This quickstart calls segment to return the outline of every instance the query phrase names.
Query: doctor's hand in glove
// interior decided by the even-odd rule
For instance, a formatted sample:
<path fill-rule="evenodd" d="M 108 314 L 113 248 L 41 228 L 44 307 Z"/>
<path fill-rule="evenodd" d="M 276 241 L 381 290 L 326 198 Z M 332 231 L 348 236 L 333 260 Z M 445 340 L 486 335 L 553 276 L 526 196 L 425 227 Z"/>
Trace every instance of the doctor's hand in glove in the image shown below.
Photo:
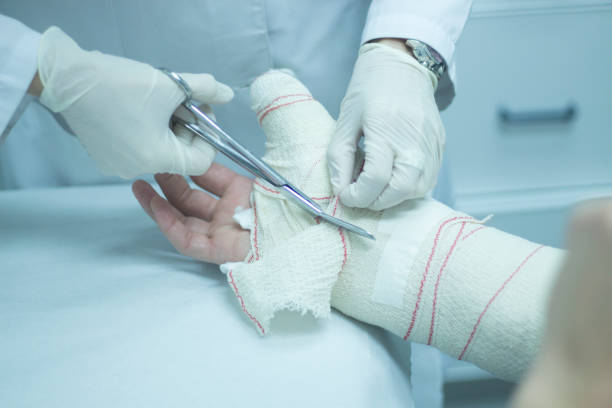
<path fill-rule="evenodd" d="M 328 149 L 328 164 L 334 193 L 340 195 L 341 202 L 347 206 L 382 210 L 409 199 L 422 197 L 435 186 L 445 144 L 445 132 L 434 97 L 438 79 L 432 72 L 418 63 L 402 40 L 384 39 L 376 43 L 365 44 L 361 48 L 347 92 L 342 102 L 336 130 Z M 355 157 L 358 143 L 363 136 L 365 160 L 361 173 L 352 181 L 355 166 L 360 166 Z"/>
<path fill-rule="evenodd" d="M 55 113 L 60 113 L 82 144 L 104 173 L 129 178 L 146 173 L 170 172 L 188 175 L 196 175 L 204 173 L 212 163 L 215 152 L 212 147 L 186 130 L 169 128 L 170 117 L 176 112 L 187 119 L 192 119 L 184 108 L 178 108 L 185 98 L 184 92 L 165 74 L 149 65 L 128 59 L 82 49 L 67 35 L 56 27 L 51 27 L 41 37 L 38 53 L 38 72 L 28 92 L 39 95 L 41 103 Z M 193 98 L 204 104 L 219 104 L 229 102 L 233 97 L 233 92 L 228 86 L 216 81 L 210 74 L 181 74 L 193 90 Z"/>

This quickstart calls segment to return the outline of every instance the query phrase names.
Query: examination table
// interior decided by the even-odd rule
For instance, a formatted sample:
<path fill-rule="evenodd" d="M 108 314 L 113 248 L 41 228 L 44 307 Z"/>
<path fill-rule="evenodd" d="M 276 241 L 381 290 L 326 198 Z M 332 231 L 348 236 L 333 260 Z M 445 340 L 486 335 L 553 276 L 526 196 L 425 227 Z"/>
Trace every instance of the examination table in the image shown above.
<path fill-rule="evenodd" d="M 261 338 L 242 312 L 217 265 L 208 265 L 179 255 L 142 211 L 127 185 L 0 191 L 0 407 L 274 407 L 281 406 L 304 407 L 403 407 L 411 405 L 407 351 L 410 347 L 388 334 L 333 312 L 330 320 L 317 321 L 309 316 L 282 314 L 274 321 L 271 335 Z"/>

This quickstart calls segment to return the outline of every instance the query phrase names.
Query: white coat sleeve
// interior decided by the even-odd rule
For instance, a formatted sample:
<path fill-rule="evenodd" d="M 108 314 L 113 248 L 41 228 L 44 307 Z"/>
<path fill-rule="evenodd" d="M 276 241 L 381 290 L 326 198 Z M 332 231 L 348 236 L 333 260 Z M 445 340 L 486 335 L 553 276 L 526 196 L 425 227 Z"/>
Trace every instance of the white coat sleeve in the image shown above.
<path fill-rule="evenodd" d="M 446 61 L 448 69 L 440 81 L 436 95 L 438 106 L 442 109 L 449 105 L 454 95 L 455 71 L 454 58 L 455 46 L 460 36 L 471 9 L 472 0 L 430 0 L 426 1 L 408 0 L 372 0 L 363 32 L 362 43 L 378 38 L 407 38 L 416 39 L 427 44 L 436 50 Z"/>
<path fill-rule="evenodd" d="M 21 102 L 37 70 L 37 53 L 40 34 L 32 30 L 16 20 L 0 14 L 0 134 L 2 134 Z"/>

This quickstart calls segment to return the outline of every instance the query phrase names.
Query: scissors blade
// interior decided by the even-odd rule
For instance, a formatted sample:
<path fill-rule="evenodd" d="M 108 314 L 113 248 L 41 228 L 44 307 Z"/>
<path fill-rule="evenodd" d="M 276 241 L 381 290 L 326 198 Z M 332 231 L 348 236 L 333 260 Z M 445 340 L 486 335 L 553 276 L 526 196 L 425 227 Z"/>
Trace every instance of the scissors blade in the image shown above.
<path fill-rule="evenodd" d="M 280 191 L 284 193 L 283 195 L 289 198 L 293 202 L 308 212 L 315 217 L 319 217 L 324 220 L 337 226 L 367 238 L 375 240 L 375 237 L 370 233 L 362 228 L 325 213 L 318 204 L 314 202 L 300 191 L 289 185 L 284 185 Z"/>
<path fill-rule="evenodd" d="M 179 124 L 185 128 L 206 141 L 210 144 L 217 150 L 223 153 L 227 157 L 257 177 L 264 178 L 265 180 L 265 174 L 261 173 L 258 168 L 252 165 L 249 161 L 245 160 L 243 156 L 237 152 L 232 148 L 216 138 L 205 130 L 201 128 L 196 124 L 185 121 L 177 117 L 173 117 L 173 122 Z"/>
<path fill-rule="evenodd" d="M 211 118 L 202 111 L 199 108 L 193 101 L 187 99 L 183 104 L 189 111 L 195 115 L 199 123 L 199 127 L 203 128 L 236 152 L 243 157 L 244 162 L 248 162 L 251 167 L 257 168 L 261 177 L 275 186 L 279 187 L 289 182 L 286 179 L 234 139 L 226 132 Z"/>
<path fill-rule="evenodd" d="M 362 228 L 325 213 L 318 215 L 324 220 L 335 225 L 344 229 L 355 233 L 368 239 L 375 240 L 375 237 L 370 233 Z"/>

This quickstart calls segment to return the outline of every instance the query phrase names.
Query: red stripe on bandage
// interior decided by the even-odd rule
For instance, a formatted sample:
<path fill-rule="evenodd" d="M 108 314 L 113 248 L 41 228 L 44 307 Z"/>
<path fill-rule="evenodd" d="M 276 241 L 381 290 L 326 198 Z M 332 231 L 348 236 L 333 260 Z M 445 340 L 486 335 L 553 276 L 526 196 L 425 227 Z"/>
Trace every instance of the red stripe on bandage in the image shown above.
<path fill-rule="evenodd" d="M 335 200 L 334 208 L 332 214 L 332 216 L 335 216 L 338 206 L 339 201 L 339 197 L 340 196 L 336 197 L 336 202 Z"/>
<path fill-rule="evenodd" d="M 275 194 L 280 194 L 280 192 L 271 188 L 267 187 L 259 182 L 258 180 L 255 180 L 254 183 L 255 184 L 266 191 Z M 320 201 L 325 200 L 329 200 L 334 197 L 332 196 L 326 196 L 322 197 L 311 197 L 312 200 L 318 200 Z"/>
<path fill-rule="evenodd" d="M 462 234 L 465 228 L 466 222 L 463 222 L 459 231 L 454 241 L 447 254 L 438 274 L 434 290 L 431 321 L 428 340 L 427 344 L 431 346 L 434 330 L 435 318 L 437 302 L 437 296 L 442 274 L 448 263 L 448 261 L 456 246 L 458 241 Z"/>
<path fill-rule="evenodd" d="M 345 266 L 347 261 L 348 255 L 347 247 L 344 233 L 342 229 L 343 228 L 338 228 L 341 239 L 342 241 L 344 254 L 343 252 L 343 261 L 342 263 L 340 272 L 342 271 Z"/>
<path fill-rule="evenodd" d="M 302 185 L 305 185 L 309 180 L 314 170 L 319 163 L 320 163 L 322 159 L 320 157 L 311 167 L 304 178 Z"/>
<path fill-rule="evenodd" d="M 243 299 L 239 292 L 234 280 L 233 275 L 233 270 L 230 270 L 229 275 L 230 279 L 231 279 L 230 283 L 233 288 L 234 291 L 236 296 L 239 300 L 241 304 L 241 306 L 244 312 L 259 328 L 263 335 L 264 333 L 265 335 L 265 330 L 255 317 L 249 313 L 245 306 L 244 300 Z"/>
<path fill-rule="evenodd" d="M 312 98 L 312 95 L 308 94 L 299 93 L 295 94 L 291 94 L 279 96 L 274 99 L 267 105 L 263 108 L 259 110 L 258 109 L 257 116 L 258 116 L 264 111 L 271 107 L 273 104 L 279 100 L 288 98 L 293 97 L 308 97 Z"/>
<path fill-rule="evenodd" d="M 534 254 L 544 247 L 544 245 L 541 245 L 531 252 L 519 265 L 504 282 L 500 288 L 499 288 L 488 302 L 483 310 L 479 316 L 467 341 L 461 353 L 457 359 L 462 360 L 466 352 L 474 337 L 480 323 L 483 317 L 493 302 L 506 286 L 513 278 L 523 267 Z"/>
<path fill-rule="evenodd" d="M 276 194 L 280 194 L 280 192 L 268 187 L 267 187 L 259 182 L 257 179 L 255 179 L 254 184 L 255 184 L 260 187 L 266 191 Z"/>
<path fill-rule="evenodd" d="M 342 228 L 338 228 L 338 229 L 341 239 L 343 247 L 343 260 L 340 272 L 338 273 L 340 274 L 345 266 L 347 262 L 348 257 L 348 253 L 346 240 L 344 232 Z M 339 200 L 339 196 L 337 196 L 332 214 L 332 216 L 335 216 L 338 209 Z"/>
<path fill-rule="evenodd" d="M 259 121 L 260 125 L 261 125 L 265 117 L 270 113 L 274 111 L 283 107 L 289 106 L 297 103 L 309 101 L 313 101 L 314 100 L 312 97 L 308 97 L 310 98 L 301 99 L 274 106 L 268 109 L 260 116 Z"/>
<path fill-rule="evenodd" d="M 431 265 L 439 240 L 442 230 L 448 223 L 459 220 L 468 220 L 473 218 L 471 217 L 454 217 L 443 222 L 440 226 L 434 238 L 434 242 L 424 271 L 422 277 L 414 308 L 412 313 L 411 322 L 407 331 L 404 337 L 403 336 L 404 340 L 407 340 L 411 333 L 414 327 L 419 308 L 422 295 L 424 289 L 424 285 L 430 269 Z"/>
<path fill-rule="evenodd" d="M 478 227 L 471 231 L 462 238 L 462 242 L 463 241 L 478 231 L 479 231 L 485 228 L 485 226 L 482 226 L 482 225 Z"/>
<path fill-rule="evenodd" d="M 257 218 L 258 220 L 257 213 L 256 204 L 254 200 L 253 202 L 254 222 L 254 230 L 253 243 L 255 251 L 255 259 L 259 261 L 258 235 L 258 225 Z"/>

